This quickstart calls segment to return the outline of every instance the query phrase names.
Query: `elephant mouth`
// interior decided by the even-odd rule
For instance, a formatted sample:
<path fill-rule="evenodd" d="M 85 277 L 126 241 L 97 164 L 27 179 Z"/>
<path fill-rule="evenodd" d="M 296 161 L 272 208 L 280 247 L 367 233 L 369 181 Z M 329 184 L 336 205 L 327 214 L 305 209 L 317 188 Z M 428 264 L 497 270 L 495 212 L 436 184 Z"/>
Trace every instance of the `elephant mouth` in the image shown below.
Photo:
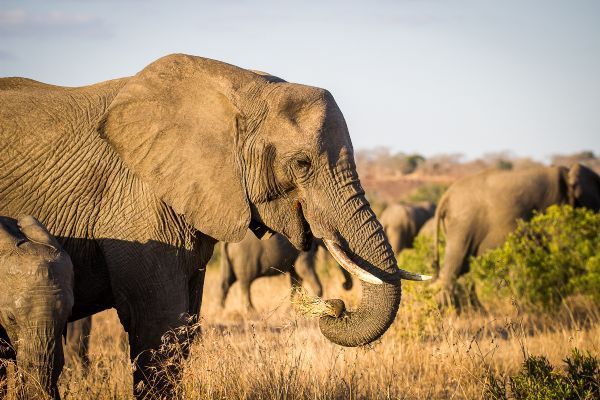
<path fill-rule="evenodd" d="M 301 203 L 299 203 L 298 208 L 298 217 L 299 217 L 302 229 L 301 230 L 299 241 L 300 248 L 304 251 L 308 251 L 312 246 L 314 239 L 310 226 L 304 215 L 303 208 Z"/>
<path fill-rule="evenodd" d="M 294 216 L 297 220 L 291 225 L 297 227 L 296 229 L 292 229 L 292 232 L 287 232 L 285 228 L 280 232 L 298 249 L 304 251 L 310 250 L 313 244 L 314 236 L 312 233 L 310 225 L 304 215 L 302 204 L 298 202 L 295 208 Z M 267 239 L 274 235 L 277 232 L 263 223 L 251 218 L 250 223 L 248 228 L 260 239 Z"/>

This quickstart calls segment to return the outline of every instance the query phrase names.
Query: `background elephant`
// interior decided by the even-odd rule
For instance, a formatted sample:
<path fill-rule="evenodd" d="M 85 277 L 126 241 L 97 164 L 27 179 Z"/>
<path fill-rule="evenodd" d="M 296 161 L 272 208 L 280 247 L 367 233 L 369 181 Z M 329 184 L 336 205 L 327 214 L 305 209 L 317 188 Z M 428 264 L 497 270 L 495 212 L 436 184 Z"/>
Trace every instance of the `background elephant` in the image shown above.
<path fill-rule="evenodd" d="M 314 236 L 322 239 L 341 265 L 363 281 L 362 300 L 355 310 L 320 318 L 320 330 L 329 340 L 344 346 L 362 346 L 379 338 L 392 324 L 400 305 L 400 279 L 421 280 L 425 277 L 400 270 L 382 228 L 365 197 L 356 170 L 352 145 L 345 120 L 332 95 L 327 90 L 288 82 L 206 58 L 177 54 L 156 60 L 134 76 L 77 88 L 54 86 L 22 78 L 0 79 L 0 194 L 0 214 L 35 213 L 63 245 L 73 260 L 75 275 L 75 302 L 71 319 L 76 320 L 114 306 L 129 338 L 131 357 L 137 361 L 133 384 L 142 396 L 152 388 L 169 389 L 154 371 L 151 351 L 160 349 L 162 335 L 178 328 L 199 315 L 205 268 L 217 241 L 240 242 L 249 227 L 257 236 L 279 231 L 298 249 L 308 250 Z"/>
<path fill-rule="evenodd" d="M 0 339 L 14 350 L 19 375 L 23 382 L 23 397 L 30 399 L 39 398 L 45 393 L 58 399 L 57 381 L 64 365 L 62 342 L 62 334 L 74 303 L 73 288 L 73 266 L 69 256 L 60 245 L 36 219 L 30 216 L 25 216 L 17 220 L 0 216 Z M 0 372 L 0 380 L 6 379 L 6 367 L 3 363 Z"/>
<path fill-rule="evenodd" d="M 425 235 L 434 238 L 436 231 L 436 220 L 434 216 L 431 217 L 433 218 L 428 219 L 418 232 L 417 236 Z"/>
<path fill-rule="evenodd" d="M 66 342 L 66 347 L 67 349 L 66 354 L 71 357 L 76 357 L 76 362 L 81 362 L 84 368 L 89 365 L 89 344 L 92 327 L 92 317 L 86 317 L 72 322 L 67 325 Z"/>
<path fill-rule="evenodd" d="M 534 210 L 544 210 L 551 205 L 560 204 L 570 204 L 574 206 L 584 206 L 597 212 L 600 207 L 600 177 L 592 170 L 584 166 L 577 164 L 568 169 L 564 167 L 538 167 L 515 171 L 490 170 L 461 179 L 454 183 L 442 197 L 436 213 L 436 228 L 445 230 L 446 242 L 444 262 L 438 274 L 438 282 L 442 290 L 441 302 L 452 301 L 456 303 L 454 292 L 456 279 L 469 271 L 469 256 L 479 256 L 487 250 L 500 246 L 505 240 L 507 235 L 514 230 L 518 219 L 528 220 L 532 217 Z M 439 266 L 439 233 L 435 240 L 435 267 Z"/>
<path fill-rule="evenodd" d="M 436 205 L 430 202 L 412 204 L 394 204 L 387 207 L 381 214 L 381 222 L 395 254 L 399 254 L 403 249 L 412 247 L 414 239 L 425 222 L 434 216 Z"/>
<path fill-rule="evenodd" d="M 299 286 L 305 281 L 315 295 L 322 296 L 323 289 L 315 268 L 317 248 L 319 241 L 315 240 L 309 250 L 305 252 L 299 251 L 282 235 L 276 234 L 266 240 L 261 240 L 249 231 L 240 243 L 221 243 L 221 263 L 220 302 L 223 308 L 230 287 L 235 281 L 239 281 L 243 304 L 246 310 L 253 311 L 254 307 L 251 300 L 250 287 L 253 281 L 260 277 L 277 275 L 289 272 L 292 286 Z M 343 287 L 347 290 L 352 289 L 352 279 L 349 273 L 342 268 L 340 268 L 345 278 Z"/>

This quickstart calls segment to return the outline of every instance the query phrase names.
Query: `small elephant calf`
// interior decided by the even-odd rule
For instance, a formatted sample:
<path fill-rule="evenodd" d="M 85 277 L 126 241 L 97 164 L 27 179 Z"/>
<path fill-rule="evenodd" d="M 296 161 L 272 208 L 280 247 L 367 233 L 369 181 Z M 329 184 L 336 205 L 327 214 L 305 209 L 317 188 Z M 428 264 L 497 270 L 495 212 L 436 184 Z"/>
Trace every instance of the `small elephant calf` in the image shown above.
<path fill-rule="evenodd" d="M 57 241 L 36 219 L 29 215 L 16 220 L 6 217 L 0 217 L 0 335 L 1 347 L 0 356 L 15 358 L 23 390 L 18 394 L 28 399 L 40 398 L 42 393 L 58 399 L 57 381 L 64 365 L 64 360 L 61 336 L 64 330 L 74 302 L 73 289 L 73 266 L 70 258 Z M 6 370 L 4 366 L 0 371 L 0 380 L 6 377 Z"/>

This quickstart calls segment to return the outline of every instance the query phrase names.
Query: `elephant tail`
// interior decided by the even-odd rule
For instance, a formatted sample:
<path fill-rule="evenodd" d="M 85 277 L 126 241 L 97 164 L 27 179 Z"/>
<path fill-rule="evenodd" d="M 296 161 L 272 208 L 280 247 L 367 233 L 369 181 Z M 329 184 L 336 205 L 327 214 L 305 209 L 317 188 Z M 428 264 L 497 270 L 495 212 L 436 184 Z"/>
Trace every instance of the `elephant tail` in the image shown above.
<path fill-rule="evenodd" d="M 439 275 L 440 265 L 440 254 L 439 250 L 440 240 L 440 225 L 445 217 L 447 200 L 448 196 L 444 195 L 440 201 L 436 209 L 435 216 L 435 221 L 434 246 L 434 258 L 432 266 L 436 277 Z"/>

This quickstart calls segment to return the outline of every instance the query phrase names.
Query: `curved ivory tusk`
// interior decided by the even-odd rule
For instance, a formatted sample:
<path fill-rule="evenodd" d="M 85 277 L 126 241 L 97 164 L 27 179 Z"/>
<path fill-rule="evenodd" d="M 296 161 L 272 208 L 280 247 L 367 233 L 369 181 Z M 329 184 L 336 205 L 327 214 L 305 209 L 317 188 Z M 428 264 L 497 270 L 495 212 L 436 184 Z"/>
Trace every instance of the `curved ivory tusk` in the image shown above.
<path fill-rule="evenodd" d="M 432 276 L 428 275 L 415 273 L 411 272 L 401 269 L 400 269 L 395 273 L 394 273 L 392 278 L 390 279 L 393 280 L 397 280 L 401 279 L 403 280 L 420 281 L 424 281 L 431 280 Z"/>
<path fill-rule="evenodd" d="M 324 238 L 323 241 L 328 250 L 339 264 L 349 272 L 355 276 L 362 281 L 369 283 L 378 285 L 383 283 L 383 281 L 370 273 L 366 271 L 353 262 L 337 243 L 330 240 Z"/>
<path fill-rule="evenodd" d="M 365 282 L 378 285 L 384 283 L 381 279 L 366 271 L 351 260 L 341 247 L 336 243 L 328 239 L 323 239 L 324 244 L 332 255 L 341 266 L 359 279 Z M 431 276 L 411 272 L 400 269 L 392 275 L 391 274 L 389 281 L 398 281 L 402 279 L 414 281 L 424 281 L 432 279 Z"/>

